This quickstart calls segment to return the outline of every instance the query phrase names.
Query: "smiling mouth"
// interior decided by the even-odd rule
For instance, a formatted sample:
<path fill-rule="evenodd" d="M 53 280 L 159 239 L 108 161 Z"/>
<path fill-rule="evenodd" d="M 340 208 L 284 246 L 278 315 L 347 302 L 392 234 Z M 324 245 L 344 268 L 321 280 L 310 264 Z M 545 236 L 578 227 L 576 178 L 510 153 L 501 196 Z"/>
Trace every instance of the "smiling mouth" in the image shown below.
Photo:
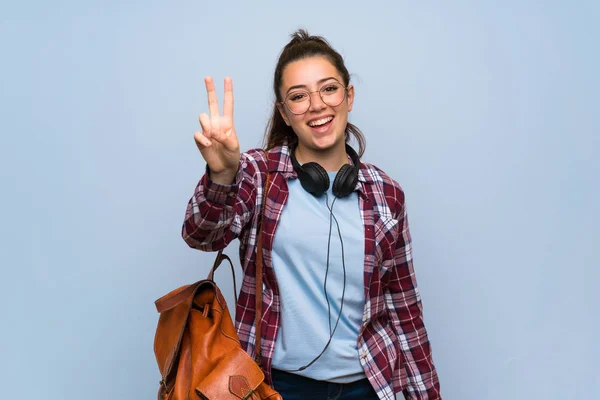
<path fill-rule="evenodd" d="M 309 122 L 308 125 L 313 128 L 317 128 L 326 125 L 331 122 L 334 118 L 333 116 L 328 116 L 330 117 L 325 117 L 321 119 Z"/>

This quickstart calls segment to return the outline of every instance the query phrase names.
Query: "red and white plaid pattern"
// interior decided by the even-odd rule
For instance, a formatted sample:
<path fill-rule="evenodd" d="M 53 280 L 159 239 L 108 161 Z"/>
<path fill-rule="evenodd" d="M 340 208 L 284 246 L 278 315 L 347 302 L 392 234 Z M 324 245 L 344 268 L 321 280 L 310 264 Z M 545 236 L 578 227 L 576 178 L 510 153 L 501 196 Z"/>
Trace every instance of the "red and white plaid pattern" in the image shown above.
<path fill-rule="evenodd" d="M 357 188 L 360 208 L 365 228 L 364 288 L 366 301 L 357 343 L 361 363 L 368 379 L 375 389 L 380 399 L 395 400 L 395 393 L 402 392 L 407 400 L 430 400 L 441 399 L 437 373 L 431 355 L 431 348 L 423 321 L 421 303 L 413 268 L 410 236 L 403 192 L 399 185 L 374 165 L 361 163 Z M 242 154 L 241 165 L 233 185 L 227 186 L 215 184 L 204 174 L 187 206 L 182 235 L 190 247 L 206 251 L 217 251 L 226 247 L 233 239 L 240 238 L 240 261 L 245 274 L 236 310 L 236 327 L 242 346 L 250 355 L 254 356 L 255 330 L 254 326 L 255 310 L 255 266 L 258 225 L 267 171 L 271 172 L 271 183 L 266 202 L 263 236 L 264 274 L 263 289 L 262 342 L 261 348 L 262 364 L 267 382 L 271 384 L 271 365 L 280 319 L 280 302 L 278 288 L 272 264 L 272 249 L 275 230 L 288 196 L 287 180 L 298 178 L 292 166 L 287 145 L 270 149 L 268 161 L 263 150 L 255 149 Z"/>

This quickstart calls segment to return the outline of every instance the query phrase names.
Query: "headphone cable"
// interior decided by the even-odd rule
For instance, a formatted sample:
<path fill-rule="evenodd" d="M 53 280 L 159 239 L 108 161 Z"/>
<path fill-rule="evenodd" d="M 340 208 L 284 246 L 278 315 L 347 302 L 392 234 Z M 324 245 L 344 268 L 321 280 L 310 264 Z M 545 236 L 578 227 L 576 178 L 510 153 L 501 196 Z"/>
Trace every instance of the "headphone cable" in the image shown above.
<path fill-rule="evenodd" d="M 343 241 L 338 221 L 333 212 L 333 206 L 337 197 L 333 201 L 331 207 L 329 207 L 327 193 L 325 193 L 327 207 L 330 212 L 330 227 L 328 243 L 327 258 L 326 270 L 324 284 L 324 292 L 328 308 L 328 319 L 330 334 L 329 339 L 321 353 L 308 364 L 294 371 L 301 371 L 309 367 L 317 361 L 324 353 L 328 347 L 336 331 L 342 314 L 344 302 L 346 285 L 346 273 L 344 251 Z M 335 220 L 341 245 L 342 255 L 343 279 L 343 289 L 340 310 L 332 333 L 331 324 L 331 308 L 328 295 L 327 296 L 326 288 L 329 266 L 329 259 L 331 235 L 332 223 L 332 218 Z"/>

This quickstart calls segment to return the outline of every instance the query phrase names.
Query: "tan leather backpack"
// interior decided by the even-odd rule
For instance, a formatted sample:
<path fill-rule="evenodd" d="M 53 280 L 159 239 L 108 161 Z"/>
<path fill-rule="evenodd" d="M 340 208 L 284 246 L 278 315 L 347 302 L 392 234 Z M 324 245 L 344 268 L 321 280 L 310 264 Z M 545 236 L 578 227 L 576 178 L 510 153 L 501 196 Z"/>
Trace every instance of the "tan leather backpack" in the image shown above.
<path fill-rule="evenodd" d="M 264 375 L 261 369 L 251 357 L 241 348 L 225 299 L 213 279 L 214 272 L 223 260 L 232 261 L 220 251 L 207 279 L 177 289 L 157 300 L 156 305 L 160 315 L 155 337 L 154 350 L 162 378 L 158 394 L 158 400 L 199 400 L 258 399 L 281 400 L 281 396 L 264 382 Z"/>

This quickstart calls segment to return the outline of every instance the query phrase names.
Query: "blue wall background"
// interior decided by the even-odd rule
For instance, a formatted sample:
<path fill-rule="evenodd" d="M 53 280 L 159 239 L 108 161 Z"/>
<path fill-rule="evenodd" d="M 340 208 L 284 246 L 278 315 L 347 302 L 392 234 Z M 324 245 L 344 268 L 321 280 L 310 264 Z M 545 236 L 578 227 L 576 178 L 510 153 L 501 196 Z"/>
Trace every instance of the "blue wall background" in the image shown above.
<path fill-rule="evenodd" d="M 555 399 L 596 399 L 600 390 L 598 294 L 599 184 L 599 3 L 592 1 L 316 2 L 258 2 L 71 1 L 4 2 L 0 7 L 0 147 L 1 201 L 0 248 L 2 319 L 0 354 L 3 397 L 19 399 L 154 399 L 159 377 L 152 348 L 157 316 L 152 301 L 176 287 L 205 277 L 213 256 L 189 249 L 179 237 L 185 206 L 205 165 L 192 140 L 199 114 L 207 110 L 203 76 L 211 74 L 220 85 L 225 75 L 234 77 L 237 128 L 243 149 L 259 146 L 272 103 L 270 85 L 277 55 L 297 27 L 325 36 L 345 57 L 356 87 L 356 103 L 350 119 L 368 136 L 367 161 L 376 163 L 401 183 L 407 194 L 418 280 L 444 397 L 451 400 Z M 233 303 L 229 274 L 223 269 L 216 275 Z M 227 251 L 237 258 L 237 241 Z"/>

